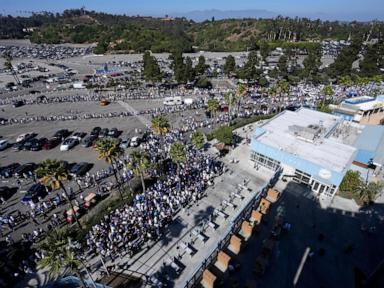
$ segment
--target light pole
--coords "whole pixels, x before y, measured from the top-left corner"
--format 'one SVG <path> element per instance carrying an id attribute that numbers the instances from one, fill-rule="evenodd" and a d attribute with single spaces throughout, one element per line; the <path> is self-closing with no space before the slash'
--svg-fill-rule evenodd
<path id="1" fill-rule="evenodd" d="M 80 258 L 82 257 L 78 257 L 77 260 L 79 260 L 85 269 L 86 272 L 91 281 L 93 286 L 96 288 L 97 288 L 96 284 L 86 265 L 82 259 Z M 78 244 L 75 244 L 73 243 L 71 238 L 69 236 L 68 238 L 68 248 L 70 249 L 77 248 L 78 246 Z"/>
<path id="2" fill-rule="evenodd" d="M 372 168 L 373 164 L 374 166 L 373 162 L 373 158 L 369 158 L 371 159 L 368 161 L 367 173 L 366 178 L 366 185 L 368 185 L 369 175 L 369 169 Z"/>

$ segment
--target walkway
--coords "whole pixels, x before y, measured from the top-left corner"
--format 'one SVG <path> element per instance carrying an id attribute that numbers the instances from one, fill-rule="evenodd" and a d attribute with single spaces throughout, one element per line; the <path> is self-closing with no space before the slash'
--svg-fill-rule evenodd
<path id="1" fill-rule="evenodd" d="M 127 103 L 122 101 L 118 101 L 119 104 L 138 119 L 143 125 L 149 128 L 150 126 L 151 128 L 151 123 L 148 119 L 141 115 L 139 115 L 139 113 L 137 110 Z"/>

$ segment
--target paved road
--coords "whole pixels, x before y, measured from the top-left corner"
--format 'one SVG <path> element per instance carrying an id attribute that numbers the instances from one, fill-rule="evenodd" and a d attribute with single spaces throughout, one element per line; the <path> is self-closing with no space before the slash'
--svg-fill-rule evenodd
<path id="1" fill-rule="evenodd" d="M 119 101 L 118 102 L 119 104 L 126 109 L 126 110 L 136 116 L 133 116 L 138 119 L 143 125 L 149 128 L 150 126 L 151 128 L 151 122 L 147 119 L 141 115 L 139 115 L 139 112 L 129 104 L 127 102 Z"/>

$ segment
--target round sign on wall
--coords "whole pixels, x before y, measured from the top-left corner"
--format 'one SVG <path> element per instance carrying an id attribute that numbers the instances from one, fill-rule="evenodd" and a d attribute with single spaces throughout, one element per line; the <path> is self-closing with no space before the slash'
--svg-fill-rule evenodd
<path id="1" fill-rule="evenodd" d="M 318 174 L 321 178 L 326 179 L 330 179 L 332 175 L 331 171 L 330 171 L 326 169 L 321 169 Z"/>

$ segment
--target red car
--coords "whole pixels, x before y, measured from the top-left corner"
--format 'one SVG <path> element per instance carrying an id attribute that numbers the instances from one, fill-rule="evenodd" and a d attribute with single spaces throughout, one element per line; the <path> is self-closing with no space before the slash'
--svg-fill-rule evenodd
<path id="1" fill-rule="evenodd" d="M 43 149 L 45 150 L 49 150 L 54 148 L 60 144 L 61 142 L 62 141 L 58 138 L 55 137 L 50 139 L 43 145 Z"/>

